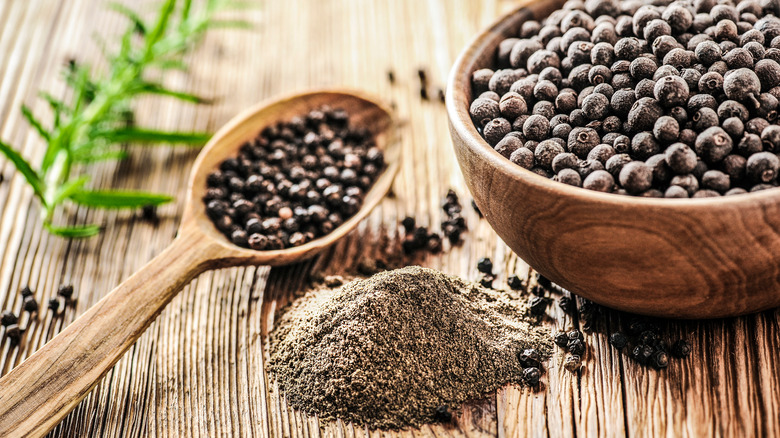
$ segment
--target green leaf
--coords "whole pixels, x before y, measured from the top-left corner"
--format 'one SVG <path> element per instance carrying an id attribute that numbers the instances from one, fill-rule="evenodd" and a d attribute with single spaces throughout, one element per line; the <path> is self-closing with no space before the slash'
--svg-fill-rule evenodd
<path id="1" fill-rule="evenodd" d="M 65 199 L 70 198 L 73 194 L 81 190 L 84 185 L 89 181 L 89 176 L 85 175 L 66 182 L 60 187 L 58 189 L 55 195 L 54 200 L 52 203 L 54 205 L 61 203 Z"/>
<path id="2" fill-rule="evenodd" d="M 44 140 L 49 141 L 51 136 L 50 134 L 35 117 L 29 107 L 22 105 L 21 110 L 24 116 L 30 124 L 38 133 Z"/>
<path id="3" fill-rule="evenodd" d="M 184 21 L 188 19 L 190 14 L 191 6 L 191 0 L 184 0 L 182 7 L 181 14 L 181 20 Z"/>
<path id="4" fill-rule="evenodd" d="M 174 198 L 168 195 L 136 191 L 106 190 L 100 190 L 98 191 L 79 191 L 72 194 L 69 199 L 81 205 L 92 207 L 111 209 L 138 208 L 148 205 L 160 205 L 172 201 Z"/>
<path id="5" fill-rule="evenodd" d="M 193 94 L 166 89 L 161 84 L 149 83 L 143 83 L 139 89 L 143 92 L 155 94 L 172 97 L 189 102 L 200 104 L 205 104 L 212 103 L 211 99 L 204 98 Z"/>
<path id="6" fill-rule="evenodd" d="M 187 71 L 188 67 L 186 63 L 178 59 L 161 59 L 152 63 L 163 70 L 174 70 Z"/>
<path id="7" fill-rule="evenodd" d="M 84 163 L 93 163 L 101 161 L 114 160 L 122 160 L 128 157 L 129 154 L 123 150 L 111 150 L 103 152 L 91 153 L 87 152 L 76 155 L 73 157 L 74 161 Z"/>
<path id="8" fill-rule="evenodd" d="M 0 150 L 15 166 L 18 171 L 25 177 L 27 181 L 32 187 L 36 195 L 41 201 L 45 205 L 43 185 L 42 181 L 36 171 L 32 169 L 31 165 L 14 149 L 10 146 L 0 141 Z"/>
<path id="9" fill-rule="evenodd" d="M 52 234 L 68 238 L 84 238 L 91 237 L 97 234 L 101 231 L 101 227 L 97 225 L 93 224 L 76 226 L 62 227 L 55 226 L 47 223 L 44 223 L 45 228 Z"/>
<path id="10" fill-rule="evenodd" d="M 93 136 L 103 138 L 110 142 L 117 143 L 137 142 L 142 143 L 177 143 L 195 145 L 201 145 L 207 141 L 211 137 L 211 133 L 193 132 L 170 132 L 128 127 L 130 128 L 120 128 L 115 130 L 98 132 Z"/>
<path id="11" fill-rule="evenodd" d="M 109 4 L 109 8 L 123 15 L 129 19 L 134 25 L 137 32 L 142 35 L 146 34 L 146 25 L 137 13 L 123 4 L 113 2 Z"/>
<path id="12" fill-rule="evenodd" d="M 147 56 L 153 56 L 154 51 L 151 49 L 164 35 L 170 20 L 170 18 L 176 4 L 176 0 L 166 0 L 161 7 L 160 10 L 158 19 L 153 30 L 146 35 L 146 48 Z"/>

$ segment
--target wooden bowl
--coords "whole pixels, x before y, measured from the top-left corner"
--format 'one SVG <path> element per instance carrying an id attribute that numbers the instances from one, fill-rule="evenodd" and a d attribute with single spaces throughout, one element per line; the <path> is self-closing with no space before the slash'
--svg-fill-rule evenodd
<path id="1" fill-rule="evenodd" d="M 729 197 L 693 199 L 650 199 L 595 192 L 552 181 L 515 165 L 495 151 L 480 137 L 469 116 L 471 97 L 470 76 L 475 70 L 493 66 L 493 55 L 501 39 L 515 35 L 525 20 L 543 18 L 564 2 L 557 1 L 530 1 L 523 7 L 507 15 L 473 40 L 456 61 L 450 76 L 446 101 L 455 152 L 467 184 L 484 216 L 502 239 L 524 260 L 540 273 L 566 289 L 608 307 L 653 316 L 683 318 L 705 318 L 733 316 L 780 306 L 780 188 Z"/>

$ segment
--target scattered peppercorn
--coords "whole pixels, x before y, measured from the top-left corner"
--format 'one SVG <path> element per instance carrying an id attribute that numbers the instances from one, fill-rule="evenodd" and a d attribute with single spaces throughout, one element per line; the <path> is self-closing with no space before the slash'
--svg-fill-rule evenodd
<path id="1" fill-rule="evenodd" d="M 564 296 L 558 300 L 558 306 L 566 313 L 573 313 L 575 309 L 576 311 L 576 306 L 574 302 L 575 301 L 570 298 L 572 297 Z"/>
<path id="2" fill-rule="evenodd" d="M 622 350 L 628 343 L 628 338 L 621 332 L 615 332 L 610 335 L 609 339 L 609 343 L 618 350 Z"/>
<path id="3" fill-rule="evenodd" d="M 541 357 L 539 353 L 536 349 L 532 348 L 528 348 L 518 353 L 518 359 L 523 367 L 540 367 L 541 361 Z"/>
<path id="4" fill-rule="evenodd" d="M 580 357 L 584 355 L 586 347 L 582 339 L 570 339 L 567 345 L 568 351 L 574 355 L 580 356 Z"/>
<path id="5" fill-rule="evenodd" d="M 545 297 L 534 296 L 529 299 L 529 308 L 531 313 L 535 315 L 540 315 L 544 314 L 548 305 L 548 301 Z"/>
<path id="6" fill-rule="evenodd" d="M 0 324 L 5 327 L 9 326 L 18 322 L 18 318 L 13 312 L 9 311 L 3 311 L 1 316 L 0 317 Z"/>
<path id="7" fill-rule="evenodd" d="M 681 339 L 673 343 L 671 351 L 674 356 L 680 358 L 684 358 L 691 354 L 691 345 L 687 340 Z"/>
<path id="8" fill-rule="evenodd" d="M 146 205 L 142 207 L 142 218 L 147 221 L 155 224 L 159 222 L 159 217 L 157 214 L 157 207 L 153 205 Z"/>
<path id="9" fill-rule="evenodd" d="M 541 376 L 541 372 L 539 368 L 535 367 L 528 367 L 523 370 L 523 381 L 526 385 L 531 387 L 535 387 L 539 385 Z"/>
<path id="10" fill-rule="evenodd" d="M 436 408 L 434 413 L 434 417 L 435 421 L 443 423 L 448 423 L 452 421 L 452 414 L 449 409 L 448 405 L 443 405 Z"/>
<path id="11" fill-rule="evenodd" d="M 73 296 L 74 289 L 72 285 L 63 285 L 58 288 L 57 295 L 64 297 L 65 299 L 69 299 Z"/>
<path id="12" fill-rule="evenodd" d="M 13 345 L 17 345 L 21 337 L 22 332 L 20 328 L 17 324 L 12 324 L 8 326 L 7 325 L 5 333 L 10 340 Z"/>
<path id="13" fill-rule="evenodd" d="M 670 197 L 698 197 L 746 193 L 778 186 L 775 161 L 763 155 L 750 160 L 757 153 L 780 153 L 780 19 L 776 18 L 780 10 L 754 1 L 719 4 L 715 1 L 677 2 L 662 0 L 640 8 L 636 3 L 622 8 L 617 1 L 570 1 L 544 21 L 521 27 L 517 34 L 499 43 L 495 57 L 499 70 L 484 68 L 472 73 L 473 101 L 470 109 L 471 117 L 490 145 L 518 166 L 563 183 L 592 190 L 641 196 Z"/>
<path id="14" fill-rule="evenodd" d="M 482 286 L 486 288 L 492 288 L 493 283 L 495 280 L 495 276 L 490 273 L 486 273 L 481 276 L 479 281 Z"/>
<path id="15" fill-rule="evenodd" d="M 32 296 L 35 294 L 34 293 L 30 287 L 26 285 L 20 291 L 20 295 L 24 298 L 29 297 L 27 296 Z"/>
<path id="16" fill-rule="evenodd" d="M 562 348 L 567 348 L 569 340 L 569 339 L 566 332 L 562 331 L 557 331 L 554 336 L 554 340 L 555 344 Z"/>
<path id="17" fill-rule="evenodd" d="M 507 283 L 510 288 L 516 290 L 522 289 L 524 285 L 522 279 L 515 274 L 512 274 L 508 276 Z"/>
<path id="18" fill-rule="evenodd" d="M 53 313 L 57 313 L 58 310 L 60 305 L 60 301 L 55 297 L 51 297 L 48 301 L 47 306 Z"/>
<path id="19" fill-rule="evenodd" d="M 477 267 L 478 271 L 487 274 L 492 274 L 493 268 L 493 264 L 490 258 L 484 257 L 479 259 L 477 263 Z"/>
<path id="20" fill-rule="evenodd" d="M 23 303 L 23 309 L 28 312 L 32 313 L 38 311 L 38 304 L 34 297 L 30 296 L 24 298 Z"/>
<path id="21" fill-rule="evenodd" d="M 564 360 L 563 366 L 567 371 L 572 372 L 576 372 L 581 368 L 582 364 L 581 357 L 578 355 L 571 354 L 566 356 Z"/>

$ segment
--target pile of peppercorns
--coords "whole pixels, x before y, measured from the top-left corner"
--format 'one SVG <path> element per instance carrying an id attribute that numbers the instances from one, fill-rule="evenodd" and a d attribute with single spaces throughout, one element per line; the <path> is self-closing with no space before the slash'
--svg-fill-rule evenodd
<path id="1" fill-rule="evenodd" d="M 258 137 L 242 145 L 238 157 L 225 160 L 207 177 L 208 190 L 203 200 L 206 205 L 206 212 L 217 228 L 236 245 L 257 250 L 271 250 L 299 246 L 331 232 L 360 209 L 365 194 L 385 167 L 383 152 L 375 145 L 372 134 L 365 129 L 350 127 L 348 114 L 345 110 L 322 107 L 307 114 L 264 128 Z"/>
<path id="2" fill-rule="evenodd" d="M 507 38 L 499 44 L 495 60 L 498 70 L 482 69 L 473 72 L 470 114 L 480 133 L 494 149 L 517 165 L 559 182 L 598 191 L 650 197 L 682 198 L 733 195 L 776 187 L 780 163 L 780 128 L 778 121 L 780 86 L 780 2 L 773 0 L 656 0 L 649 3 L 639 0 L 569 0 L 562 9 L 554 12 L 543 22 L 529 21 L 522 24 L 517 38 Z"/>
<path id="3" fill-rule="evenodd" d="M 442 238 L 440 234 L 435 232 L 429 231 L 427 227 L 417 225 L 414 217 L 407 217 L 402 220 L 401 224 L 405 233 L 402 243 L 402 249 L 406 254 L 410 254 L 420 250 L 426 250 L 431 253 L 435 254 L 441 252 L 442 248 Z M 441 227 L 442 232 L 449 241 L 451 245 L 457 245 L 462 242 L 461 234 L 467 230 L 465 219 L 462 215 L 462 208 L 457 195 L 454 191 L 450 189 L 442 202 L 442 208 L 445 214 L 445 219 L 442 220 Z"/>
<path id="4" fill-rule="evenodd" d="M 22 311 L 28 313 L 28 317 L 26 325 L 22 328 L 21 315 L 17 316 L 12 310 L 4 310 L 0 315 L 0 323 L 5 329 L 5 337 L 10 341 L 12 345 L 17 345 L 21 339 L 22 335 L 29 327 L 38 313 L 39 309 L 39 305 L 34 296 L 34 292 L 29 286 L 25 286 L 19 291 L 22 298 Z M 53 297 L 48 300 L 48 308 L 51 310 L 53 317 L 57 317 L 60 306 L 60 296 L 66 305 L 75 302 L 72 298 L 74 290 L 73 285 L 65 285 L 58 287 L 57 296 Z"/>
<path id="5" fill-rule="evenodd" d="M 620 331 L 610 334 L 609 343 L 618 350 L 628 349 L 628 355 L 640 365 L 651 366 L 657 369 L 667 368 L 669 361 L 669 355 L 679 358 L 686 358 L 691 353 L 691 345 L 686 339 L 679 339 L 670 346 L 661 338 L 659 326 L 639 318 L 634 318 L 629 322 L 627 333 Z"/>

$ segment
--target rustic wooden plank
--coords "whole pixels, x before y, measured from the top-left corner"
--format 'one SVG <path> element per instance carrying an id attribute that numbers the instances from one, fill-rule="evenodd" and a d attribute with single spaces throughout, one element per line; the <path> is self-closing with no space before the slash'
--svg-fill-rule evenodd
<path id="1" fill-rule="evenodd" d="M 201 50 L 191 56 L 192 71 L 167 77 L 170 85 L 221 98 L 215 106 L 190 106 L 167 100 L 145 98 L 139 103 L 139 123 L 163 128 L 214 129 L 241 109 L 261 99 L 308 87 L 344 84 L 369 90 L 395 103 L 404 126 L 400 129 L 406 161 L 394 188 L 395 198 L 385 200 L 355 232 L 314 263 L 282 269 L 254 268 L 230 269 L 204 274 L 183 291 L 89 397 L 51 434 L 58 436 L 180 436 L 184 435 L 319 436 L 571 436 L 744 435 L 775 436 L 780 434 L 780 380 L 776 365 L 780 360 L 780 312 L 776 310 L 738 319 L 667 324 L 670 337 L 688 336 L 695 344 L 691 360 L 674 362 L 663 373 L 640 368 L 606 345 L 607 330 L 618 327 L 625 316 L 613 314 L 587 337 L 589 348 L 584 370 L 576 376 L 562 369 L 560 351 L 550 360 L 540 393 L 513 386 L 501 389 L 491 401 L 468 405 L 457 418 L 459 427 L 426 426 L 419 430 L 383 434 L 340 423 L 325 424 L 288 409 L 264 370 L 264 338 L 273 322 L 273 315 L 296 294 L 307 271 L 344 272 L 363 258 L 399 255 L 397 222 L 407 214 L 435 228 L 441 219 L 438 201 L 450 186 L 460 194 L 470 229 L 464 244 L 440 255 L 405 258 L 475 280 L 475 259 L 492 256 L 501 284 L 511 272 L 528 275 L 528 266 L 512 254 L 468 205 L 468 196 L 449 145 L 444 108 L 435 100 L 421 102 L 416 70 L 425 66 L 434 87 L 443 86 L 451 63 L 471 36 L 512 5 L 512 1 L 429 0 L 330 1 L 291 0 L 265 3 L 247 15 L 261 24 L 252 32 L 217 31 L 208 35 Z M 0 186 L 0 300 L 4 308 L 20 309 L 18 287 L 31 282 L 41 303 L 54 294 L 61 283 L 74 282 L 79 301 L 56 318 L 42 311 L 19 348 L 0 347 L 0 374 L 8 371 L 167 245 L 174 235 L 183 206 L 183 187 L 196 152 L 179 148 L 133 148 L 131 159 L 117 166 L 109 164 L 91 167 L 96 183 L 175 193 L 178 202 L 162 208 L 157 226 L 138 219 L 135 214 L 74 209 L 58 213 L 57 220 L 98 221 L 109 226 L 99 238 L 69 242 L 40 232 L 37 202 L 7 162 L 0 160 L 0 170 L 7 178 Z M 25 156 L 40 160 L 40 142 L 22 120 L 17 107 L 24 101 L 45 115 L 45 105 L 34 98 L 39 89 L 65 94 L 58 67 L 71 55 L 103 66 L 90 39 L 92 33 L 109 34 L 121 28 L 121 18 L 88 1 L 38 0 L 0 3 L 0 137 L 24 148 Z M 580 322 L 550 307 L 549 329 L 574 327 Z M 386 71 L 395 71 L 397 84 L 387 84 Z"/>

